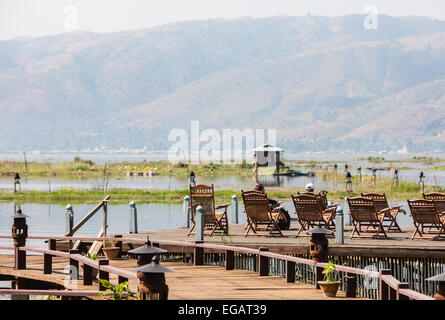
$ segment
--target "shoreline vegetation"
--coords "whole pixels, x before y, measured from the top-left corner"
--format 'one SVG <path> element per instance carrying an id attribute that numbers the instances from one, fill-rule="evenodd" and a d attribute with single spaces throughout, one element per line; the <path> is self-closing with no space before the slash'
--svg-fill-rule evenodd
<path id="1" fill-rule="evenodd" d="M 83 160 L 77 157 L 71 162 L 50 163 L 44 162 L 32 162 L 0 161 L 0 177 L 13 176 L 18 171 L 22 177 L 56 177 L 61 178 L 86 177 L 125 177 L 128 171 L 152 171 L 161 176 L 170 175 L 187 178 L 192 169 L 199 181 L 199 176 L 238 176 L 253 177 L 252 165 L 245 162 L 233 165 L 223 165 L 210 163 L 197 165 L 173 164 L 167 161 L 139 162 L 122 162 L 98 165 L 89 160 Z M 157 190 L 127 189 L 91 190 L 63 189 L 50 192 L 40 191 L 29 191 L 13 193 L 12 190 L 0 190 L 0 201 L 35 202 L 94 202 L 102 199 L 109 194 L 113 203 L 124 203 L 130 201 L 174 203 L 181 203 L 186 195 L 188 195 L 188 190 Z M 394 201 L 405 201 L 409 199 L 422 198 L 422 186 L 412 182 L 399 181 L 397 189 L 390 178 L 376 178 L 375 183 L 372 176 L 363 175 L 360 182 L 360 176 L 352 176 L 352 192 L 346 192 L 344 172 L 339 168 L 337 173 L 331 170 L 322 170 L 318 173 L 319 178 L 332 183 L 337 186 L 328 191 L 328 199 L 334 202 L 343 201 L 346 196 L 354 197 L 360 196 L 360 192 L 370 192 L 385 193 L 388 199 Z M 290 195 L 304 190 L 294 187 L 265 187 L 269 198 L 281 200 L 290 200 Z M 219 202 L 231 202 L 232 196 L 237 195 L 239 203 L 242 201 L 240 190 L 215 190 L 215 200 Z M 285 161 L 291 165 L 298 163 L 303 166 L 307 165 L 335 163 L 331 161 L 320 162 L 298 161 Z M 445 192 L 444 186 L 424 186 L 424 192 Z M 429 158 L 419 157 L 411 160 L 421 163 Z M 443 160 L 433 159 L 435 163 Z M 371 161 L 367 157 L 366 161 Z M 381 159 L 377 161 L 387 161 Z"/>
<path id="2" fill-rule="evenodd" d="M 244 161 L 240 163 L 226 164 L 210 162 L 190 165 L 186 163 L 179 162 L 174 164 L 167 160 L 131 162 L 127 161 L 102 164 L 97 164 L 90 160 L 84 160 L 75 156 L 72 162 L 50 162 L 46 161 L 38 162 L 12 161 L 6 160 L 0 161 L 0 177 L 14 176 L 17 171 L 21 176 L 34 177 L 58 177 L 62 178 L 77 177 L 125 177 L 129 171 L 138 172 L 143 172 L 152 171 L 155 175 L 164 176 L 170 176 L 187 177 L 193 169 L 196 176 L 202 175 L 227 176 L 252 176 L 252 169 L 253 165 Z M 396 160 L 386 160 L 382 157 L 370 157 L 366 158 L 359 158 L 355 160 L 345 161 L 284 160 L 290 167 L 311 168 L 330 167 L 334 164 L 350 162 L 349 168 L 354 168 L 350 165 L 358 161 L 365 161 L 375 164 L 387 163 L 387 166 L 381 169 L 392 170 L 390 169 L 423 170 L 420 168 L 402 167 L 400 163 L 415 163 L 432 166 L 430 169 L 435 170 L 445 170 L 445 166 L 438 163 L 445 162 L 445 159 L 426 157 L 414 157 L 410 159 Z"/>
<path id="3" fill-rule="evenodd" d="M 70 201 L 74 203 L 79 202 L 93 202 L 101 200 L 107 195 L 111 196 L 110 202 L 115 203 L 126 203 L 132 200 L 142 202 L 182 203 L 183 199 L 190 192 L 186 190 L 152 190 L 130 189 L 111 189 L 106 191 L 98 190 L 63 189 L 50 192 L 41 191 L 11 192 L 0 192 L 0 201 L 35 202 L 61 202 Z M 363 177 L 362 184 L 360 185 L 358 176 L 353 176 L 353 192 L 347 192 L 340 182 L 335 190 L 328 190 L 328 199 L 334 202 L 342 202 L 346 196 L 353 197 L 360 196 L 360 192 L 370 192 L 385 193 L 390 201 L 405 201 L 408 199 L 422 199 L 422 187 L 415 183 L 407 182 L 399 182 L 399 188 L 391 187 L 392 181 L 389 179 L 378 179 L 375 187 L 371 177 Z M 269 198 L 284 201 L 290 200 L 292 194 L 303 191 L 301 188 L 287 187 L 266 187 L 266 191 Z M 242 202 L 241 192 L 238 190 L 215 190 L 215 201 L 227 203 L 231 202 L 233 194 L 237 196 L 239 202 Z M 424 192 L 445 192 L 445 187 L 425 186 Z"/>

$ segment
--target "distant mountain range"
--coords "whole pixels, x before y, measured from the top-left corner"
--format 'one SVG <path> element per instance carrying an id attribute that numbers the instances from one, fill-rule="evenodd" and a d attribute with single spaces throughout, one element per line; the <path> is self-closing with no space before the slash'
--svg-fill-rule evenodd
<path id="1" fill-rule="evenodd" d="M 430 151 L 445 150 L 445 22 L 419 17 L 394 17 L 379 15 L 378 30 L 363 28 L 363 14 L 338 17 L 283 17 L 181 22 L 148 29 L 106 34 L 70 33 L 39 38 L 20 38 L 0 42 L 0 151 L 59 150 L 94 148 L 140 148 L 145 146 L 150 150 L 168 149 L 172 143 L 168 141 L 168 134 L 172 128 L 190 129 L 190 120 L 199 120 L 201 128 L 277 128 L 278 145 L 293 151 L 350 150 L 354 151 L 387 150 Z"/>

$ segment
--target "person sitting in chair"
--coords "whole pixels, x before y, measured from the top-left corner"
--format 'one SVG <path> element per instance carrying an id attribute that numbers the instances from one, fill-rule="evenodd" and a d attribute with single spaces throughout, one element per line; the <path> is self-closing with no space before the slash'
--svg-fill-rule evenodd
<path id="1" fill-rule="evenodd" d="M 306 192 L 314 192 L 314 185 L 312 183 L 308 183 L 305 188 L 306 190 Z"/>
<path id="2" fill-rule="evenodd" d="M 284 218 L 279 219 L 278 222 L 278 227 L 282 230 L 288 230 L 290 226 L 290 216 L 288 212 L 288 211 L 283 208 L 280 209 L 281 213 Z M 271 199 L 268 199 L 271 210 L 279 206 L 279 202 L 275 200 Z M 265 190 L 264 185 L 260 184 L 255 185 L 255 190 L 260 192 L 265 193 Z"/>

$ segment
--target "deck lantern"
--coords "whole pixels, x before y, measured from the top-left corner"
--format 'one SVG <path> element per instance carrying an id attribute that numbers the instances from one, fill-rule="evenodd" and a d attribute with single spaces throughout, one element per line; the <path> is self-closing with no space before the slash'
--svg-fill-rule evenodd
<path id="1" fill-rule="evenodd" d="M 194 186 L 196 185 L 195 176 L 195 174 L 192 170 L 189 177 L 190 183 L 193 187 Z"/>
<path id="2" fill-rule="evenodd" d="M 18 192 L 17 191 L 17 184 L 19 187 L 21 191 L 21 187 L 20 180 L 21 178 L 18 172 L 16 172 L 14 178 L 14 193 Z"/>
<path id="3" fill-rule="evenodd" d="M 12 236 L 15 248 L 14 253 L 15 258 L 14 259 L 14 270 L 26 269 L 26 251 L 19 250 L 19 247 L 25 247 L 26 241 L 28 234 L 28 227 L 26 223 L 26 215 L 24 215 L 19 207 L 13 216 L 14 220 L 12 227 Z"/>
<path id="4" fill-rule="evenodd" d="M 26 243 L 26 239 L 28 235 L 28 227 L 26 223 L 26 218 L 27 216 L 23 214 L 21 208 L 18 208 L 14 215 L 13 214 L 14 221 L 12 227 L 12 237 L 14 241 L 14 246 L 19 247 L 23 247 Z"/>
<path id="5" fill-rule="evenodd" d="M 160 264 L 158 256 L 155 255 L 150 263 L 133 269 L 133 270 L 137 271 L 137 275 L 140 282 L 140 291 L 142 295 L 141 299 L 146 300 L 154 300 L 154 295 L 158 295 L 159 300 L 168 300 L 168 292 L 169 288 L 165 280 L 165 272 L 176 272 L 171 269 Z"/>
<path id="6" fill-rule="evenodd" d="M 311 234 L 310 247 L 310 253 L 312 257 L 314 262 L 328 262 L 328 256 L 329 250 L 328 241 L 326 237 L 327 234 L 332 234 L 333 232 L 324 228 L 317 226 L 309 230 L 303 232 L 307 234 Z"/>
<path id="7" fill-rule="evenodd" d="M 147 236 L 147 240 L 144 245 L 135 249 L 128 251 L 128 253 L 134 254 L 138 256 L 138 258 L 137 262 L 138 266 L 142 266 L 151 262 L 154 256 L 158 254 L 167 252 L 166 250 L 156 247 L 152 246 L 152 245 L 148 237 Z"/>
<path id="8" fill-rule="evenodd" d="M 428 281 L 437 281 L 438 283 L 438 289 L 434 296 L 434 299 L 437 300 L 445 300 L 445 273 L 444 273 L 425 279 Z"/>

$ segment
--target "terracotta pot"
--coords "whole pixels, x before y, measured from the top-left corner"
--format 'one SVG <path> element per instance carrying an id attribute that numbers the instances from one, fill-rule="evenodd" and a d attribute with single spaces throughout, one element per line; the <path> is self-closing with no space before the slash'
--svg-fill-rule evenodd
<path id="1" fill-rule="evenodd" d="M 340 281 L 330 282 L 322 281 L 318 281 L 318 283 L 325 297 L 335 297 L 336 295 L 341 282 Z"/>
<path id="2" fill-rule="evenodd" d="M 104 253 L 107 259 L 111 260 L 116 259 L 119 253 L 120 249 L 119 247 L 111 247 L 107 248 L 102 248 L 102 250 Z"/>

